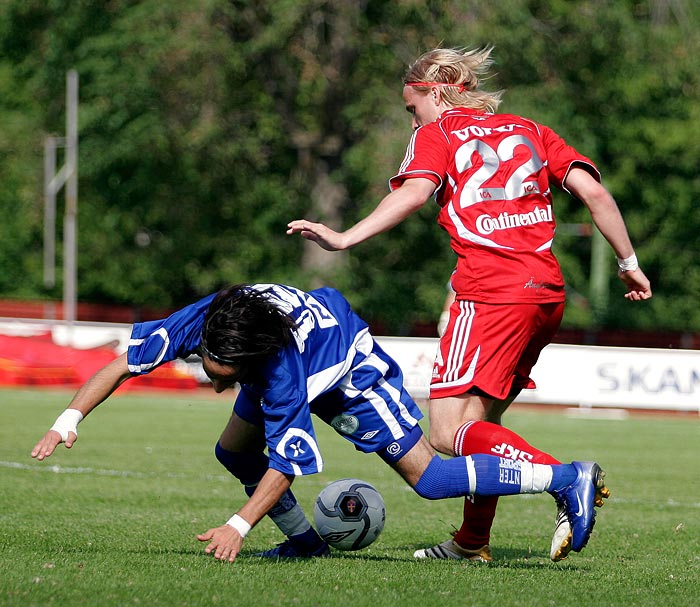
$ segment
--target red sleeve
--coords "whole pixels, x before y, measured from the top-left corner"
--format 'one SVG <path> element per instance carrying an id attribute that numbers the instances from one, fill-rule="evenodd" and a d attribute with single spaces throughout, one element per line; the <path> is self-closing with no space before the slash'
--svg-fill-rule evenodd
<path id="1" fill-rule="evenodd" d="M 538 125 L 541 133 L 541 139 L 544 146 L 547 160 L 547 165 L 550 181 L 563 190 L 568 191 L 563 185 L 571 169 L 577 167 L 587 171 L 599 182 L 601 181 L 600 173 L 594 163 L 588 158 L 579 153 L 576 149 L 566 144 L 564 140 L 550 128 L 542 125 Z"/>
<path id="2" fill-rule="evenodd" d="M 436 190 L 442 186 L 446 175 L 451 157 L 448 138 L 436 123 L 431 123 L 416 130 L 412 136 L 407 148 L 406 154 L 397 174 L 390 179 L 389 186 L 392 191 L 401 186 L 406 179 L 421 177 L 433 181 L 436 185 Z"/>

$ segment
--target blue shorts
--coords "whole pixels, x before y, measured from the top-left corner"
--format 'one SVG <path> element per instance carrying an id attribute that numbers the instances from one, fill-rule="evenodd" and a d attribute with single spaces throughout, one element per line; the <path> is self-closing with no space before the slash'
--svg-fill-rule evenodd
<path id="1" fill-rule="evenodd" d="M 352 443 L 357 450 L 367 453 L 377 453 L 388 463 L 397 461 L 421 439 L 422 432 L 418 424 L 423 415 L 418 407 L 403 385 L 403 376 L 397 364 L 380 349 L 376 344 L 374 350 L 366 360 L 348 373 L 338 386 L 322 394 L 309 403 L 310 411 Z M 244 420 L 259 427 L 264 428 L 264 415 L 259 399 L 251 398 L 243 388 L 236 401 L 233 411 Z"/>

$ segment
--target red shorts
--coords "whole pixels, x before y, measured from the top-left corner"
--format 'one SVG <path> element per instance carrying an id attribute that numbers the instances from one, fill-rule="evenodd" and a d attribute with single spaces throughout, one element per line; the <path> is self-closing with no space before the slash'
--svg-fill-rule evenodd
<path id="1" fill-rule="evenodd" d="M 430 399 L 458 396 L 473 389 L 499 400 L 523 389 L 537 387 L 529 375 L 543 348 L 550 343 L 560 325 L 565 306 L 564 302 L 537 304 L 487 304 L 461 300 L 453 303 L 450 309 L 450 319 L 439 345 L 439 349 L 433 369 L 430 391 Z"/>

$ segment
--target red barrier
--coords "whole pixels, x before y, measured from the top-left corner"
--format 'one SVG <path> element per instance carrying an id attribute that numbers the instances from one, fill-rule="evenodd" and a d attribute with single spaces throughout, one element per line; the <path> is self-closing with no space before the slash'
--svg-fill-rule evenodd
<path id="1" fill-rule="evenodd" d="M 0 385 L 27 386 L 77 386 L 83 384 L 96 372 L 118 356 L 111 348 L 102 347 L 87 349 L 81 349 L 55 344 L 51 339 L 51 333 L 29 337 L 0 335 Z M 121 389 L 155 388 L 160 389 L 194 389 L 198 387 L 198 383 L 194 377 L 177 369 L 173 364 L 167 363 L 148 375 L 133 378 L 124 384 Z"/>

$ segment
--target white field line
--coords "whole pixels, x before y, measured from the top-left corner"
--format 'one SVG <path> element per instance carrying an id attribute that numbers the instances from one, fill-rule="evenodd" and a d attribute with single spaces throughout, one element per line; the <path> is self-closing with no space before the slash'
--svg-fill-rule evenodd
<path id="1" fill-rule="evenodd" d="M 36 472 L 60 474 L 80 474 L 144 479 L 149 478 L 160 478 L 187 479 L 193 477 L 180 473 L 147 473 L 135 471 L 123 470 L 102 469 L 86 467 L 69 467 L 58 465 L 49 465 L 29 464 L 0 460 L 0 468 L 6 468 Z M 669 507 L 700 508 L 700 502 L 685 503 L 669 498 L 662 504 Z M 613 495 L 610 499 L 611 502 L 623 504 L 647 504 L 644 500 L 620 498 Z M 204 477 L 206 481 L 229 482 L 233 480 L 230 475 L 213 475 L 209 474 Z M 525 494 L 517 496 L 522 499 L 528 499 L 539 498 L 535 495 Z M 411 487 L 405 485 L 404 490 L 412 491 Z"/>
<path id="2" fill-rule="evenodd" d="M 109 476 L 127 478 L 137 478 L 141 479 L 152 478 L 162 478 L 185 479 L 189 476 L 181 473 L 147 473 L 135 471 L 123 470 L 103 469 L 87 467 L 71 467 L 56 465 L 25 464 L 25 463 L 0 460 L 0 468 L 5 468 L 35 472 L 51 473 L 58 474 L 82 474 L 100 476 Z M 233 478 L 227 475 L 207 475 L 203 478 L 208 481 L 218 481 L 227 482 Z"/>

